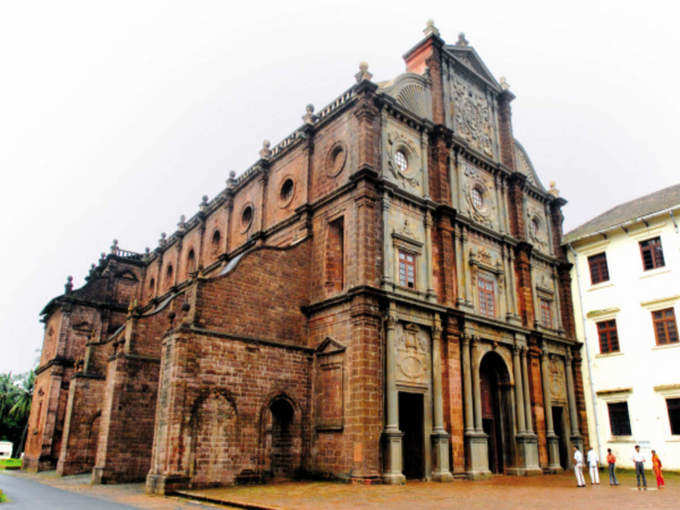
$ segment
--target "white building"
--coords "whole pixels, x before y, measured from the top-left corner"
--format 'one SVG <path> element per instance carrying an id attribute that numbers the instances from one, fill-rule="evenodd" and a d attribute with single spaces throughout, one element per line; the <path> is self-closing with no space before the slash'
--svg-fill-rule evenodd
<path id="1" fill-rule="evenodd" d="M 0 441 L 0 459 L 6 458 L 10 458 L 12 454 L 13 444 L 12 442 L 6 441 Z"/>
<path id="2" fill-rule="evenodd" d="M 572 267 L 572 289 L 577 336 L 584 344 L 583 378 L 590 439 L 604 464 L 607 448 L 611 448 L 618 460 L 617 465 L 633 467 L 631 456 L 636 443 L 650 460 L 650 449 L 656 449 L 666 469 L 680 469 L 680 345 L 676 318 L 680 315 L 680 185 L 676 185 L 613 208 L 570 232 L 563 238 Z"/>

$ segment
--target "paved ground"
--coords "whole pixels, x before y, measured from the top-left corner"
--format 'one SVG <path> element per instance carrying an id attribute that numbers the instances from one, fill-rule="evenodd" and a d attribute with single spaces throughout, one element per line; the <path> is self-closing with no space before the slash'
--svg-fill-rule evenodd
<path id="1" fill-rule="evenodd" d="M 0 487 L 13 502 L 0 504 L 0 510 L 40 510 L 44 509 L 55 510 L 115 510 L 136 509 L 159 510 L 203 510 L 216 508 L 216 506 L 206 503 L 202 504 L 174 497 L 170 498 L 155 496 L 149 496 L 144 493 L 144 484 L 90 485 L 90 475 L 82 475 L 62 477 L 57 476 L 56 472 L 28 473 L 17 471 L 0 471 Z"/>
<path id="2" fill-rule="evenodd" d="M 0 486 L 8 499 L 7 503 L 2 504 L 2 509 L 31 510 L 43 509 L 62 510 L 90 510 L 95 508 L 99 510 L 121 510 L 133 508 L 129 506 L 119 504 L 81 494 L 69 492 L 17 477 L 0 474 Z"/>
<path id="3" fill-rule="evenodd" d="M 251 505 L 255 508 L 298 509 L 387 509 L 394 510 L 445 509 L 544 510 L 549 509 L 572 510 L 595 510 L 680 509 L 680 474 L 666 475 L 667 488 L 657 491 L 650 471 L 647 478 L 651 488 L 647 491 L 636 491 L 633 474 L 620 472 L 621 487 L 609 487 L 604 472 L 603 485 L 577 490 L 572 474 L 568 473 L 553 476 L 517 477 L 497 476 L 489 480 L 472 482 L 460 480 L 445 484 L 426 482 L 410 482 L 404 486 L 370 486 L 323 482 L 288 482 L 269 485 L 190 491 L 198 495 Z M 10 475 L 0 473 L 0 486 L 16 503 L 2 505 L 2 509 L 24 509 L 77 510 L 81 509 L 110 510 L 132 508 L 156 510 L 196 510 L 217 507 L 206 503 L 200 504 L 186 500 L 145 495 L 143 484 L 89 485 L 89 476 L 57 477 L 55 473 L 30 474 L 14 472 Z"/>
<path id="4" fill-rule="evenodd" d="M 557 509 L 564 510 L 603 509 L 628 510 L 650 508 L 680 510 L 680 476 L 667 476 L 667 488 L 657 491 L 650 472 L 647 480 L 653 484 L 648 491 L 637 491 L 633 476 L 629 473 L 621 473 L 619 487 L 610 487 L 605 476 L 603 485 L 577 489 L 572 474 L 559 475 L 531 477 L 498 476 L 486 481 L 474 481 L 458 480 L 446 484 L 430 482 L 410 482 L 403 486 L 391 486 L 379 485 L 367 486 L 320 482 L 294 483 L 284 483 L 261 487 L 240 487 L 190 491 L 201 496 L 280 509 L 312 510 L 323 509 L 386 509 L 393 510 L 452 509 L 536 510 Z"/>

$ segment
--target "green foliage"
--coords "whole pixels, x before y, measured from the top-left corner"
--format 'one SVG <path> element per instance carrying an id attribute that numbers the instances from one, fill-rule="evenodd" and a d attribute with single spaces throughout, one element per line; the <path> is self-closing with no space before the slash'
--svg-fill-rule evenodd
<path id="1" fill-rule="evenodd" d="M 14 376 L 10 373 L 0 374 L 0 440 L 13 441 L 17 457 L 22 450 L 30 412 L 33 389 L 36 374 L 33 370 L 25 374 Z"/>
<path id="2" fill-rule="evenodd" d="M 0 469 L 9 468 L 20 468 L 22 463 L 22 460 L 17 458 L 12 458 L 8 459 L 0 459 Z"/>

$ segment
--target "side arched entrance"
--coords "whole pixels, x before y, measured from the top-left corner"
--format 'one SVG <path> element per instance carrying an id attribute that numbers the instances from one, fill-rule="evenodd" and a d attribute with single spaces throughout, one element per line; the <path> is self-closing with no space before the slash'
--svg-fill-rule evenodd
<path id="1" fill-rule="evenodd" d="M 513 452 L 513 405 L 509 372 L 505 363 L 501 356 L 494 352 L 488 352 L 482 359 L 480 365 L 480 387 L 483 431 L 487 436 L 489 470 L 493 473 L 503 473 L 507 467 L 512 466 Z"/>
<path id="2" fill-rule="evenodd" d="M 260 464 L 260 470 L 264 477 L 278 479 L 292 477 L 300 467 L 301 451 L 301 427 L 300 412 L 296 405 L 286 395 L 279 395 L 271 400 L 269 404 L 263 409 L 262 414 L 260 447 L 261 451 Z"/>

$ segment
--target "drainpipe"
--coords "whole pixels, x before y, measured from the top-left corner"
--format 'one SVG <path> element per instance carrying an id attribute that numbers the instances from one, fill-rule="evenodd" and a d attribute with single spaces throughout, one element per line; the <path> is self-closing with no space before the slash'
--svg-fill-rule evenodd
<path id="1" fill-rule="evenodd" d="M 600 451 L 601 445 L 600 441 L 598 417 L 596 406 L 596 396 L 592 376 L 592 364 L 587 342 L 586 323 L 583 305 L 577 252 L 573 249 L 571 244 L 567 244 L 568 249 L 574 258 L 574 265 L 576 276 L 579 300 L 579 304 L 581 311 L 582 326 L 583 334 L 584 348 L 586 356 L 589 383 L 591 395 L 591 400 L 593 415 L 595 430 L 596 440 L 598 448 L 598 459 L 600 456 Z"/>

